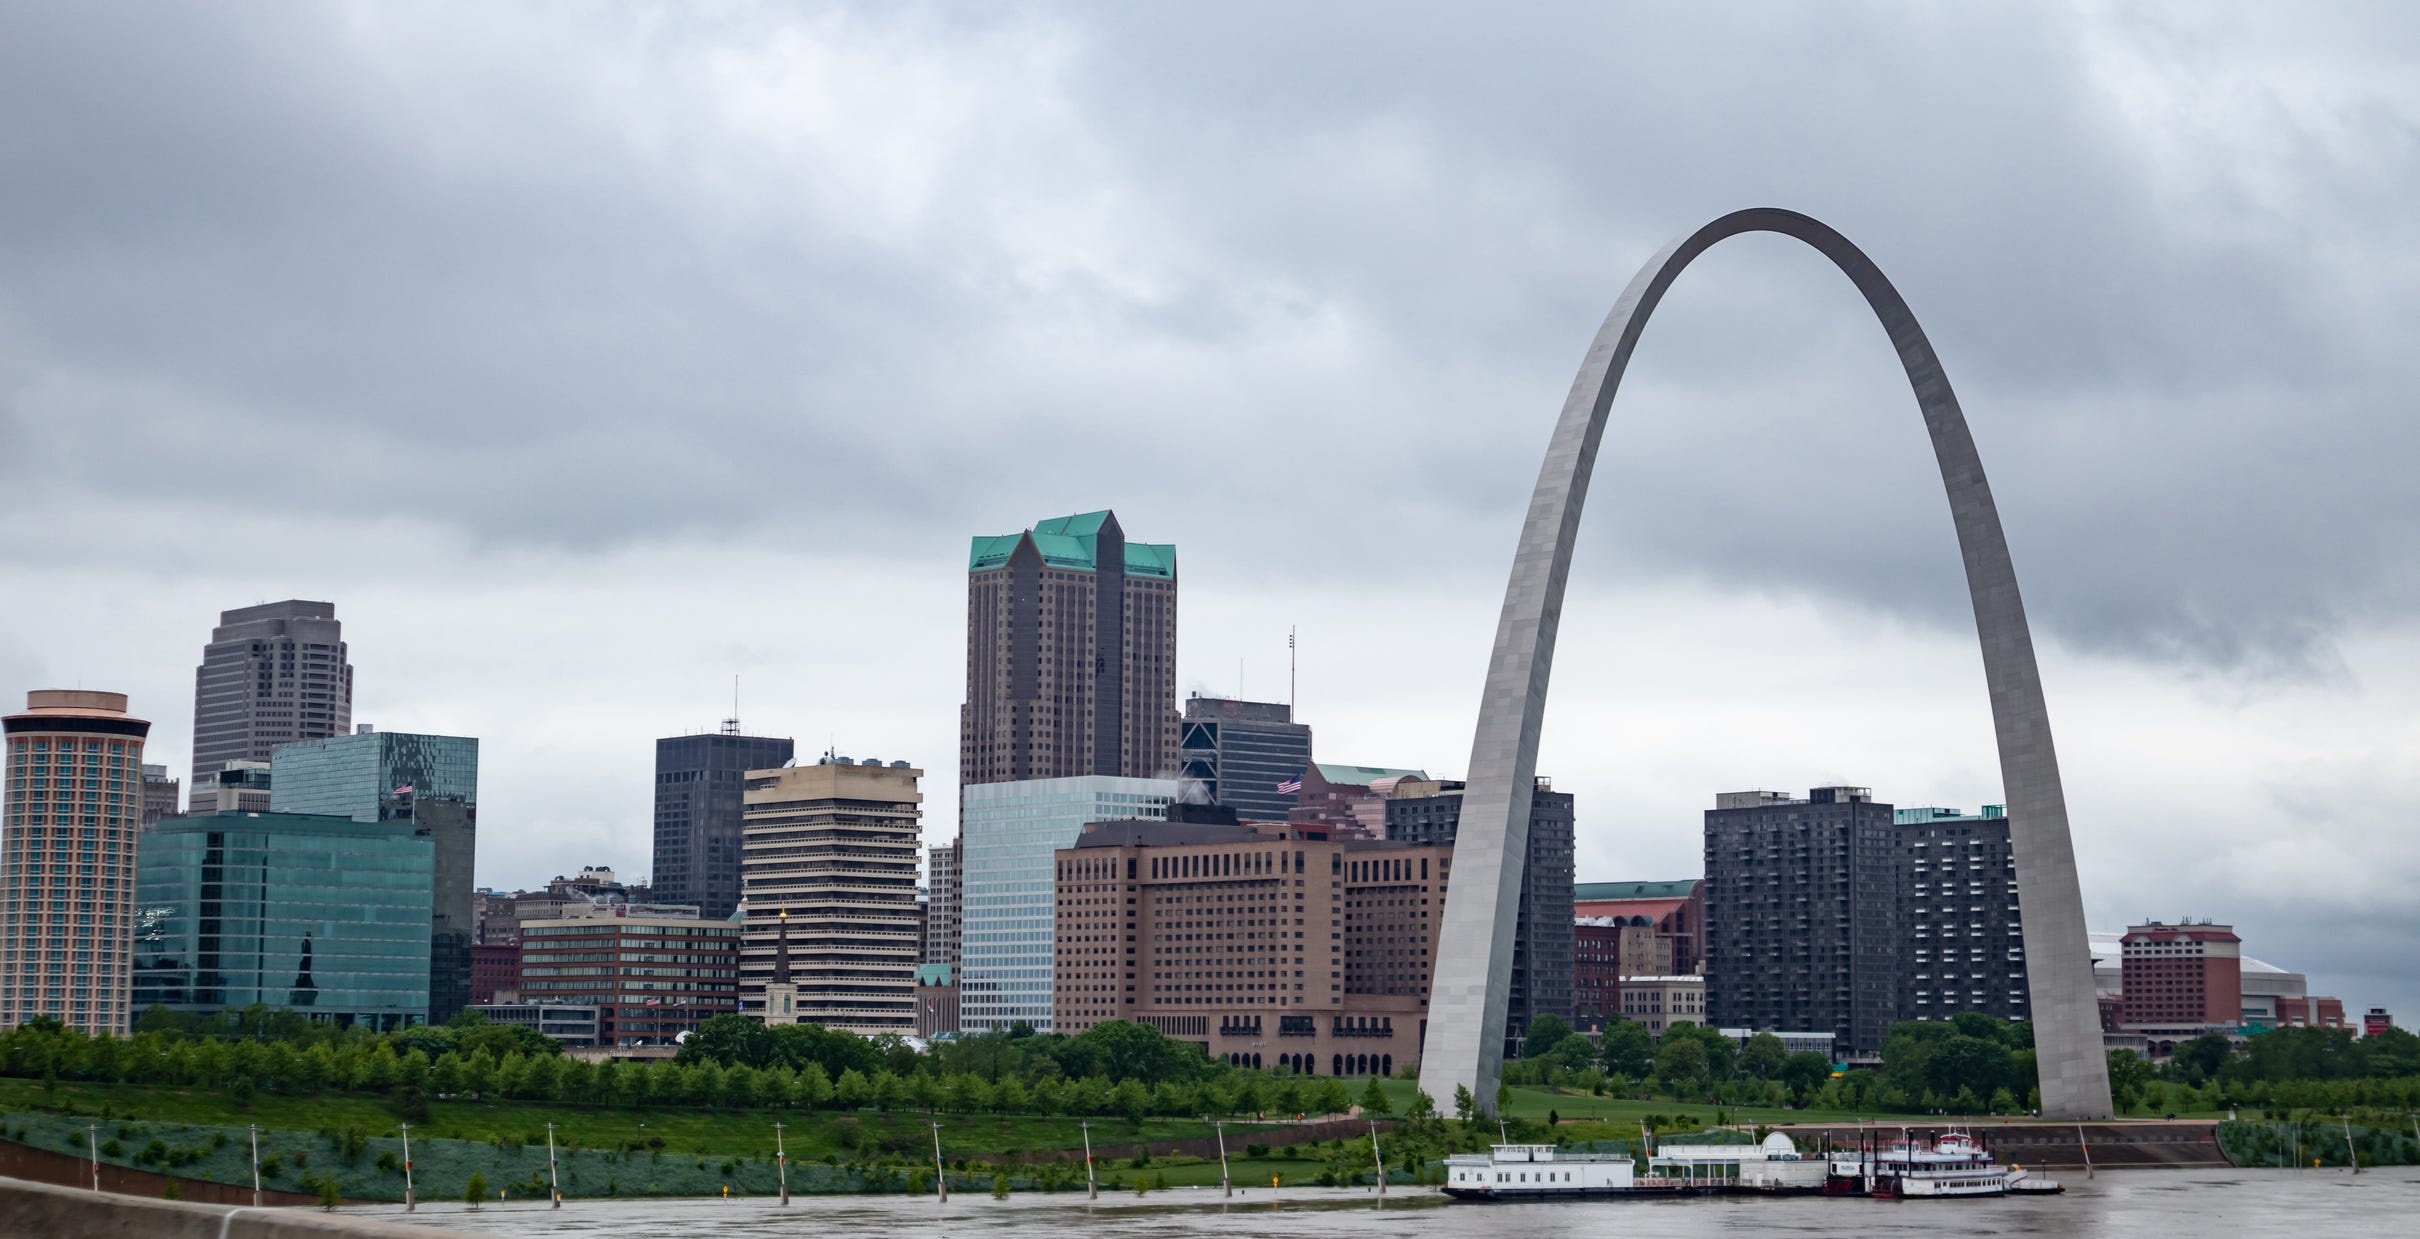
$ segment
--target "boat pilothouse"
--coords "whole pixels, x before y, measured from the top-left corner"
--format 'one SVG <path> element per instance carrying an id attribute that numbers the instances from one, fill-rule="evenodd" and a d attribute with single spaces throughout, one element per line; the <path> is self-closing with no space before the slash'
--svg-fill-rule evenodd
<path id="1" fill-rule="evenodd" d="M 1952 1131 L 1928 1143 L 1902 1132 L 1900 1140 L 1863 1149 L 1833 1153 L 1825 1189 L 1831 1193 L 1908 1199 L 1950 1197 L 2003 1196 L 2015 1193 L 2055 1193 L 2062 1189 L 2054 1180 L 2030 1175 L 2022 1167 L 2000 1166 L 1979 1139 L 1969 1133 Z"/>
<path id="2" fill-rule="evenodd" d="M 1496 1144 L 1488 1154 L 1459 1154 L 1447 1157 L 1444 1193 L 1457 1199 L 1501 1200 L 1636 1194 L 1634 1159 L 1622 1154 L 1577 1154 L 1564 1151 L 1551 1144 Z"/>

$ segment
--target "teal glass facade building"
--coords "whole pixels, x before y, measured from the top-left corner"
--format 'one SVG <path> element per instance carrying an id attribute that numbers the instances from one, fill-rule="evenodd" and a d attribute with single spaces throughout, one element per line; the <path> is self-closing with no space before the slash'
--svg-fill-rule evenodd
<path id="1" fill-rule="evenodd" d="M 425 1022 L 430 1008 L 430 932 L 434 845 L 406 824 L 363 823 L 331 815 L 234 813 L 166 819 L 142 838 L 137 862 L 132 1004 L 138 1014 L 156 1004 L 173 1010 L 206 1012 L 260 1003 L 336 1023 L 386 1029 Z"/>
<path id="2" fill-rule="evenodd" d="M 299 741 L 277 747 L 271 759 L 271 808 L 280 813 L 333 814 L 371 823 L 394 815 L 381 809 L 398 799 L 397 789 L 410 788 L 408 795 L 420 798 L 458 799 L 475 806 L 477 799 L 479 741 L 475 738 L 394 732 L 364 731 L 349 735 Z"/>
<path id="3" fill-rule="evenodd" d="M 1163 819 L 1178 790 L 1175 780 L 1094 775 L 967 785 L 961 789 L 961 839 L 963 854 L 963 917 L 961 925 L 960 1028 L 972 1032 L 1004 1030 L 1021 1021 L 1039 1033 L 1052 1031 L 1055 901 L 1054 852 L 1074 844 L 1088 822 Z"/>

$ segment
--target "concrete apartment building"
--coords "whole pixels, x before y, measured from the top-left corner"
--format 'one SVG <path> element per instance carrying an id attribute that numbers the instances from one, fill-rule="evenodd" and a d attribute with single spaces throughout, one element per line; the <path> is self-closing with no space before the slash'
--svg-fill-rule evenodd
<path id="1" fill-rule="evenodd" d="M 967 686 L 961 717 L 961 784 L 976 784 L 1085 776 L 1168 778 L 1177 770 L 1176 662 L 1178 589 L 1175 547 L 1128 541 L 1113 512 L 1101 511 L 1043 521 L 1021 533 L 972 539 L 968 569 Z"/>
<path id="2" fill-rule="evenodd" d="M 125 694 L 83 690 L 29 691 L 25 711 L 0 720 L 6 752 L 6 788 L 0 802 L 0 975 L 0 1028 L 13 1028 L 36 1016 L 50 1016 L 84 1033 L 127 1033 L 135 1014 L 129 1003 L 136 886 L 136 843 L 144 814 L 143 751 L 150 723 L 128 715 Z"/>
<path id="3" fill-rule="evenodd" d="M 1554 791 L 1548 779 L 1536 779 L 1519 900 L 1506 1018 L 1506 1054 L 1515 1056 L 1531 1021 L 1549 1013 L 1569 1023 L 1575 1016 L 1574 840 L 1576 819 L 1573 794 Z M 1456 839 L 1462 801 L 1460 781 L 1403 779 L 1395 782 L 1383 802 L 1384 835 L 1389 841 L 1449 849 Z"/>
<path id="4" fill-rule="evenodd" d="M 766 1012 L 766 987 L 785 971 L 796 1005 L 787 1022 L 809 1022 L 868 1035 L 911 1035 L 916 1028 L 915 978 L 920 952 L 916 897 L 923 772 L 904 763 L 868 759 L 852 764 L 829 756 L 813 765 L 753 771 L 745 779 L 741 877 L 745 930 L 740 967 L 742 1008 Z"/>
<path id="5" fill-rule="evenodd" d="M 518 989 L 522 1003 L 547 1006 L 595 1006 L 599 1012 L 598 1044 L 605 1047 L 668 1046 L 715 1015 L 738 1012 L 741 926 L 734 922 L 620 914 L 621 908 L 579 908 L 561 921 L 524 924 Z"/>
<path id="6" fill-rule="evenodd" d="M 1280 827 L 1245 827 L 1204 806 L 1173 806 L 1174 821 L 1099 822 L 1056 855 L 1054 1030 L 1072 1035 L 1108 1019 L 1146 1023 L 1229 1064 L 1320 1074 L 1391 1074 L 1418 1061 L 1451 850 L 1384 841 L 1314 839 Z"/>
<path id="7" fill-rule="evenodd" d="M 1704 819 L 1707 1022 L 1726 1027 L 1830 1031 L 1846 1053 L 1877 1053 L 1897 1017 L 1901 985 L 1900 856 L 1893 808 L 1874 801 L 1867 787 L 1815 787 L 1804 800 L 1769 791 L 1722 793 Z"/>
<path id="8" fill-rule="evenodd" d="M 1180 780 L 1201 785 L 1213 803 L 1233 809 L 1242 821 L 1284 822 L 1298 802 L 1298 793 L 1285 788 L 1301 778 L 1312 763 L 1312 729 L 1293 720 L 1290 704 L 1195 696 L 1186 699 L 1179 732 Z"/>
<path id="9" fill-rule="evenodd" d="M 793 739 L 742 735 L 738 719 L 729 719 L 718 733 L 662 738 L 656 742 L 652 898 L 663 903 L 696 905 L 707 920 L 729 918 L 740 901 L 744 787 L 748 772 L 786 766 L 795 756 Z"/>
<path id="10" fill-rule="evenodd" d="M 197 796 L 229 761 L 268 762 L 277 746 L 295 741 L 341 735 L 351 730 L 354 679 L 347 646 L 331 602 L 288 600 L 222 612 L 197 668 L 190 794 Z"/>
<path id="11" fill-rule="evenodd" d="M 1901 1019 L 1946 1020 L 1966 1010 L 2014 1021 L 2029 1020 L 2031 1013 L 2014 855 L 2003 805 L 1984 805 L 1979 816 L 1937 806 L 1894 810 L 1901 851 L 1902 969 Z"/>
<path id="12" fill-rule="evenodd" d="M 1622 978 L 1636 976 L 1703 975 L 1704 882 L 1701 878 L 1670 881 L 1574 883 L 1574 1027 L 1594 1029 L 1623 1012 L 1620 996 Z"/>

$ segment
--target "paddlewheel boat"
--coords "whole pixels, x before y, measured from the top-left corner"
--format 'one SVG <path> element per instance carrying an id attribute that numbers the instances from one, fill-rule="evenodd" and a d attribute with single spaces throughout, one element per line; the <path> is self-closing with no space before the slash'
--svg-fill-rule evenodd
<path id="1" fill-rule="evenodd" d="M 2054 1180 L 2028 1172 L 2021 1166 L 2000 1166 L 1980 1139 L 1966 1132 L 1951 1131 L 1928 1143 L 1903 1132 L 1896 1142 L 1832 1154 L 1824 1191 L 1838 1195 L 1864 1195 L 1888 1199 L 1913 1199 L 2058 1193 L 2063 1188 Z"/>

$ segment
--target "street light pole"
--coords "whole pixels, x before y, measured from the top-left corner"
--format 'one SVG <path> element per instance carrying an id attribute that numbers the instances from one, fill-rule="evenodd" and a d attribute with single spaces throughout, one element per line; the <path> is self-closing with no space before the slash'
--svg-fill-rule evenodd
<path id="1" fill-rule="evenodd" d="M 261 1203 L 261 1191 L 257 1124 L 249 1125 L 252 1174 L 253 1184 L 253 1207 L 258 1208 Z"/>
<path id="2" fill-rule="evenodd" d="M 88 1143 L 90 1150 L 93 1191 L 97 1193 L 101 1190 L 97 1143 L 97 1124 L 88 1125 Z"/>
<path id="3" fill-rule="evenodd" d="M 790 1203 L 790 1196 L 786 1178 L 786 1150 L 783 1144 L 782 1132 L 785 1125 L 778 1121 L 773 1125 L 776 1133 L 777 1147 L 777 1172 L 780 1184 L 780 1204 L 786 1208 Z"/>
<path id="4" fill-rule="evenodd" d="M 1217 1135 L 1221 1166 L 1221 1177 L 1222 1195 L 1231 1197 L 1232 1193 L 1227 1154 L 1223 1139 L 1223 1119 L 1212 1120 Z"/>
<path id="5" fill-rule="evenodd" d="M 548 1145 L 550 1198 L 552 1208 L 560 1209 L 561 1201 L 554 1138 L 555 1123 L 549 1122 L 546 1126 Z"/>
<path id="6" fill-rule="evenodd" d="M 938 1195 L 938 1203 L 946 1203 L 947 1197 L 946 1165 L 943 1161 L 939 1136 L 939 1124 L 936 1119 L 930 1122 L 933 1131 Z"/>
<path id="7" fill-rule="evenodd" d="M 1378 1133 L 1373 1119 L 1369 1123 L 1373 1149 L 1373 1154 L 1376 1167 L 1378 1195 L 1386 1194 L 1387 1185 L 1386 1174 Z"/>
<path id="8" fill-rule="evenodd" d="M 1079 1123 L 1084 1135 L 1085 1162 L 1089 1200 L 1097 1200 L 1098 1192 L 1094 1169 L 1093 1157 L 1089 1142 L 1089 1121 Z"/>
<path id="9" fill-rule="evenodd" d="M 415 1211 L 416 1205 L 413 1177 L 413 1168 L 409 1144 L 409 1130 L 408 1123 L 404 1123 L 399 1125 L 402 1133 L 403 1151 L 403 1167 L 406 1178 L 405 1206 L 407 1214 Z"/>

